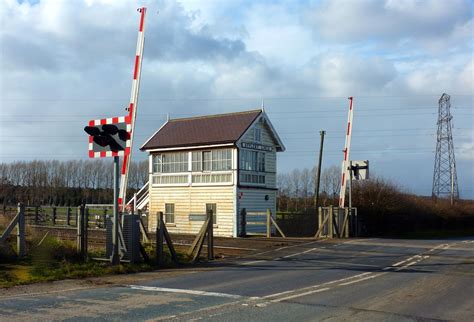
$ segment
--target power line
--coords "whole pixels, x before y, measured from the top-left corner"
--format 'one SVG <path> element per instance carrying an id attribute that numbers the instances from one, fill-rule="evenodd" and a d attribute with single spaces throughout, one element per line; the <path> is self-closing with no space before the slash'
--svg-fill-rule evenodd
<path id="1" fill-rule="evenodd" d="M 0 114 L 0 116 L 5 117 L 38 117 L 42 118 L 61 117 L 69 118 L 72 117 L 83 117 L 87 118 L 94 117 L 100 118 L 101 117 L 111 117 L 106 114 L 88 114 L 84 113 L 84 114 L 14 114 Z M 381 106 L 377 105 L 376 109 L 368 108 L 361 108 L 357 111 L 370 112 L 379 112 L 384 110 L 393 112 L 393 109 L 400 110 L 405 110 L 409 111 L 414 110 L 424 110 L 424 109 L 437 111 L 435 106 L 414 106 L 408 107 L 404 104 L 403 107 L 397 106 Z M 279 114 L 323 113 L 340 113 L 344 114 L 344 110 L 325 109 L 327 110 L 303 110 L 281 111 L 271 111 L 268 113 L 272 115 Z M 141 113 L 140 116 L 154 116 L 167 117 L 168 113 Z M 186 116 L 199 116 L 203 114 L 198 113 L 171 113 L 171 115 Z M 464 109 L 473 111 L 474 107 L 470 106 L 459 106 L 454 108 L 458 110 Z"/>
<path id="2" fill-rule="evenodd" d="M 280 96 L 267 96 L 263 94 L 258 97 L 187 97 L 189 98 L 181 97 L 182 98 L 174 97 L 148 97 L 140 98 L 140 101 L 246 101 L 251 100 L 260 101 L 263 97 L 266 101 L 291 100 L 308 100 L 331 99 L 346 99 L 348 95 L 338 96 L 290 96 L 284 97 Z M 79 102 L 92 101 L 119 101 L 128 102 L 128 98 L 125 97 L 121 98 L 116 97 L 72 98 L 18 98 L 0 97 L 0 101 L 56 101 L 54 102 L 63 101 L 75 101 Z M 354 95 L 352 96 L 359 98 L 402 98 L 406 99 L 410 98 L 431 97 L 438 97 L 438 94 L 421 94 L 399 95 Z M 474 94 L 468 93 L 457 93 L 450 96 L 469 97 L 473 97 Z"/>

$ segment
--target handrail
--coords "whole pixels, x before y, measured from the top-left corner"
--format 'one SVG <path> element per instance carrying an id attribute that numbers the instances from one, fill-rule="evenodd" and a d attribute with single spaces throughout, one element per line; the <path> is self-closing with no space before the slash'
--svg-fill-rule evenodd
<path id="1" fill-rule="evenodd" d="M 139 203 L 138 201 L 142 199 L 142 196 L 146 196 L 148 194 L 148 190 L 149 182 L 148 180 L 141 189 L 136 193 L 137 199 L 137 204 Z M 127 205 L 129 205 L 133 203 L 134 198 L 132 197 L 127 203 Z M 143 195 L 140 194 L 144 193 L 143 194 Z"/>

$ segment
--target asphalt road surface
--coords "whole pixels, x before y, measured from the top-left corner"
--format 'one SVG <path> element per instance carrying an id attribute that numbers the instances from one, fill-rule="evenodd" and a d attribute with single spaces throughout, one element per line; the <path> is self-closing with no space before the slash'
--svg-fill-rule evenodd
<path id="1" fill-rule="evenodd" d="M 390 321 L 414 321 L 441 320 L 474 321 L 474 237 L 455 240 L 407 240 L 385 239 L 357 239 L 334 241 L 310 241 L 257 254 L 250 258 L 218 263 L 207 269 L 186 270 L 173 275 L 165 274 L 161 277 L 119 285 L 94 287 L 72 290 L 57 290 L 49 292 L 17 296 L 9 295 L 0 297 L 0 321 L 29 320 L 193 320 L 218 321 L 307 321 L 311 320 Z"/>

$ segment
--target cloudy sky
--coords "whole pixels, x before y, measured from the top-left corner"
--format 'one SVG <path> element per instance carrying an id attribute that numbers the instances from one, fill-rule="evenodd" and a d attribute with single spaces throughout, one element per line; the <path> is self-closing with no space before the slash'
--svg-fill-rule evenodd
<path id="1" fill-rule="evenodd" d="M 172 118 L 204 114 L 229 112 L 258 108 L 264 99 L 266 111 L 287 147 L 287 151 L 279 155 L 279 171 L 286 172 L 296 167 L 312 167 L 317 157 L 320 129 L 326 130 L 324 166 L 341 165 L 349 95 L 354 97 L 355 109 L 351 160 L 370 160 L 372 172 L 390 179 L 412 192 L 430 195 L 436 142 L 437 102 L 443 91 L 451 95 L 455 151 L 461 196 L 474 198 L 474 159 L 473 2 L 461 0 L 398 0 L 266 1 L 212 0 L 194 1 L 38 0 L 0 0 L 0 162 L 39 159 L 87 159 L 87 139 L 83 129 L 89 119 L 123 115 L 129 99 L 139 15 L 136 10 L 141 5 L 148 6 L 145 49 L 137 121 L 136 142 L 141 144 L 164 123 L 168 112 Z M 136 149 L 133 158 L 143 160 L 147 156 Z"/>

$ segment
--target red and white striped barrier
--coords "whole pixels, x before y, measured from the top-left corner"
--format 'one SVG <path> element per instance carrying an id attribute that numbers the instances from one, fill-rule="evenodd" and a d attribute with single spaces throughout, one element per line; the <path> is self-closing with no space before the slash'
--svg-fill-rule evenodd
<path id="1" fill-rule="evenodd" d="M 130 153 L 124 155 L 124 159 L 122 165 L 119 198 L 118 200 L 119 208 L 121 208 L 126 198 L 128 175 L 131 157 L 131 152 L 133 145 L 133 140 L 137 107 L 142 63 L 144 44 L 145 19 L 146 9 L 147 8 L 143 7 L 137 10 L 140 14 L 140 18 L 136 51 L 135 62 L 133 72 L 133 76 L 131 94 L 128 117 L 131 123 L 130 149 Z"/>
<path id="2" fill-rule="evenodd" d="M 341 185 L 339 203 L 339 207 L 342 208 L 344 207 L 345 199 L 345 194 L 348 177 L 349 158 L 351 141 L 352 128 L 353 112 L 353 97 L 349 97 L 349 107 L 347 127 L 346 133 L 345 146 L 343 151 L 344 155 L 342 166 L 341 175 Z"/>

